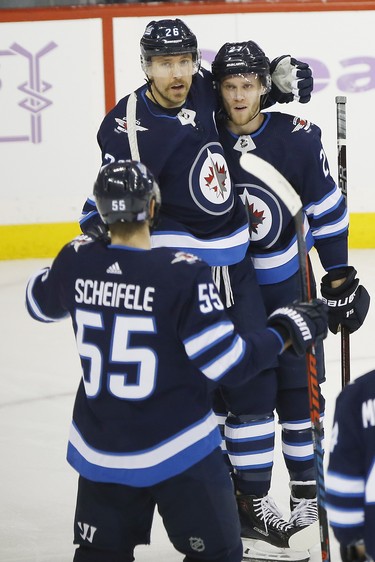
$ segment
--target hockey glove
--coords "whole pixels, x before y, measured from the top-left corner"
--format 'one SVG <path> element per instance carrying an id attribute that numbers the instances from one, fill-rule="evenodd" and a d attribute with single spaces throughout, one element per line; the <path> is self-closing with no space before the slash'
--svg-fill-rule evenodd
<path id="1" fill-rule="evenodd" d="M 364 544 L 361 540 L 358 544 L 358 550 L 356 544 L 352 545 L 344 546 L 340 545 L 340 553 L 342 562 L 372 562 L 372 559 L 367 557 L 366 553 L 358 552 L 364 550 Z"/>
<path id="2" fill-rule="evenodd" d="M 352 267 L 347 267 L 339 270 L 346 279 L 344 283 L 335 289 L 331 287 L 332 274 L 334 274 L 335 270 L 327 274 L 322 278 L 321 285 L 321 290 L 322 300 L 328 305 L 329 309 L 328 321 L 329 329 L 332 333 L 337 334 L 340 325 L 346 327 L 350 334 L 354 332 L 361 326 L 365 319 L 369 308 L 370 301 L 370 297 L 366 289 L 361 285 L 356 277 L 357 271 Z"/>
<path id="3" fill-rule="evenodd" d="M 268 318 L 268 326 L 278 331 L 284 342 L 290 337 L 295 353 L 300 356 L 304 355 L 308 348 L 315 342 L 326 337 L 328 329 L 327 327 L 328 309 L 321 299 L 314 299 L 308 303 L 305 303 L 296 301 L 292 304 L 275 310 Z"/>
<path id="4" fill-rule="evenodd" d="M 282 103 L 288 103 L 292 101 L 298 101 L 301 103 L 306 103 L 310 101 L 313 88 L 313 80 L 312 71 L 308 64 L 290 57 L 290 55 L 284 55 L 275 59 L 271 63 L 270 70 L 272 81 L 272 86 L 270 96 L 275 102 Z"/>
<path id="5" fill-rule="evenodd" d="M 85 235 L 89 236 L 94 240 L 101 240 L 106 243 L 110 243 L 110 239 L 108 230 L 108 226 L 102 222 L 100 216 L 98 216 L 89 222 L 85 228 L 85 223 L 81 224 L 81 228 Z"/>

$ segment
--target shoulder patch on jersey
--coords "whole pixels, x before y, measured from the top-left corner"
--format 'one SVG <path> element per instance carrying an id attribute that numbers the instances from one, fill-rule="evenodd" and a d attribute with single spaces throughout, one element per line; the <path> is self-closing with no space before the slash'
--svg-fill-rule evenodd
<path id="1" fill-rule="evenodd" d="M 305 119 L 300 118 L 298 117 L 294 117 L 293 122 L 294 127 L 292 131 L 292 133 L 301 130 L 309 131 L 311 128 L 311 122 Z"/>
<path id="2" fill-rule="evenodd" d="M 121 133 L 127 133 L 127 123 L 126 116 L 122 117 L 124 118 L 115 118 L 116 124 L 117 122 L 117 126 L 115 129 L 116 132 Z M 135 126 L 136 131 L 147 131 L 148 129 L 141 126 L 140 125 L 139 121 L 137 119 L 136 124 L 136 128 Z"/>
<path id="3" fill-rule="evenodd" d="M 177 252 L 173 255 L 175 256 L 171 263 L 172 264 L 178 263 L 184 261 L 190 264 L 202 261 L 200 259 L 200 258 L 193 254 L 186 252 L 185 252 L 179 251 L 181 252 Z"/>
<path id="4" fill-rule="evenodd" d="M 93 242 L 93 239 L 85 234 L 81 234 L 74 239 L 69 243 L 69 246 L 73 246 L 73 247 L 76 252 L 83 246 Z"/>

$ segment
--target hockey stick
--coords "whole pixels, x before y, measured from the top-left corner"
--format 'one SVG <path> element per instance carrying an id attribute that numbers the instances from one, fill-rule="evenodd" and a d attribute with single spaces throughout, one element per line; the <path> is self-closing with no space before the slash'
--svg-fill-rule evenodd
<path id="1" fill-rule="evenodd" d="M 250 153 L 241 155 L 240 162 L 241 166 L 244 170 L 258 178 L 268 186 L 272 191 L 276 193 L 286 206 L 291 214 L 295 225 L 298 249 L 298 255 L 300 271 L 302 300 L 308 302 L 311 298 L 311 290 L 309 270 L 304 230 L 304 217 L 301 199 L 289 182 L 270 164 L 264 160 Z M 322 561 L 330 562 L 329 533 L 327 514 L 325 503 L 325 490 L 323 464 L 323 430 L 320 420 L 320 405 L 315 352 L 314 345 L 306 353 L 308 388 L 311 426 L 317 489 L 318 513 Z"/>
<path id="2" fill-rule="evenodd" d="M 347 205 L 347 170 L 346 147 L 346 96 L 338 96 L 335 98 L 336 106 L 337 130 L 337 148 L 338 170 L 338 184 Z M 350 382 L 350 349 L 349 330 L 343 326 L 341 328 L 341 374 L 342 388 Z"/>

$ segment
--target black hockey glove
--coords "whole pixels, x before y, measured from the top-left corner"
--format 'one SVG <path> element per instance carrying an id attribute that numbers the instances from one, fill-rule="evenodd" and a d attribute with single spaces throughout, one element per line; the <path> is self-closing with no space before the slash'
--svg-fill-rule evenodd
<path id="1" fill-rule="evenodd" d="M 292 304 L 275 310 L 268 318 L 268 326 L 273 328 L 278 331 L 284 342 L 289 338 L 292 340 L 292 345 L 296 354 L 302 356 L 313 343 L 327 336 L 328 329 L 327 325 L 328 317 L 328 309 L 321 299 L 314 299 L 308 303 L 305 303 L 296 301 Z"/>
<path id="2" fill-rule="evenodd" d="M 288 103 L 292 101 L 298 101 L 301 103 L 306 103 L 310 101 L 313 88 L 313 80 L 312 71 L 308 64 L 290 57 L 290 55 L 284 55 L 273 60 L 270 66 L 270 70 L 272 82 L 272 86 L 270 94 L 270 98 L 276 102 L 281 103 Z"/>
<path id="3" fill-rule="evenodd" d="M 369 562 L 373 561 L 365 555 L 367 554 L 359 554 L 357 549 L 355 545 L 344 546 L 340 545 L 340 553 L 342 562 Z M 361 542 L 357 543 L 363 547 L 363 541 L 359 541 Z"/>
<path id="4" fill-rule="evenodd" d="M 101 240 L 106 243 L 109 243 L 110 241 L 108 226 L 102 222 L 100 216 L 97 216 L 88 223 L 86 227 L 84 223 L 80 226 L 84 234 L 90 237 L 94 240 Z"/>
<path id="5" fill-rule="evenodd" d="M 370 301 L 370 297 L 366 289 L 361 285 L 356 277 L 357 271 L 352 267 L 348 267 L 337 270 L 333 270 L 322 278 L 321 285 L 321 290 L 322 300 L 328 305 L 329 309 L 328 321 L 329 329 L 332 333 L 337 334 L 340 325 L 346 327 L 350 334 L 354 332 L 361 326 L 365 319 L 369 308 Z M 345 282 L 340 286 L 336 288 L 331 288 L 331 281 L 336 273 L 336 278 L 346 277 Z"/>

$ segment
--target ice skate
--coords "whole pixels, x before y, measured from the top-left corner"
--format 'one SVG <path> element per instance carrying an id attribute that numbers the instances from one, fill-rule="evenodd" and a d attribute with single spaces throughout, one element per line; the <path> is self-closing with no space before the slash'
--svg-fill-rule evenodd
<path id="1" fill-rule="evenodd" d="M 261 541 L 280 549 L 290 549 L 301 552 L 304 552 L 317 542 L 316 532 L 308 527 L 299 527 L 283 519 L 281 514 L 272 498 L 267 495 L 263 497 L 259 497 L 248 495 L 238 495 L 237 501 L 241 526 L 241 536 L 245 546 L 245 542 L 248 538 L 252 541 Z M 249 546 L 254 546 L 252 542 Z M 306 559 L 306 557 L 299 560 Z"/>
<path id="2" fill-rule="evenodd" d="M 318 520 L 318 510 L 316 494 L 316 481 L 311 481 L 303 482 L 291 481 L 290 486 L 291 491 L 290 504 L 291 516 L 289 522 L 298 527 L 303 528 L 315 524 Z"/>
<path id="3" fill-rule="evenodd" d="M 295 551 L 289 548 L 278 548 L 264 541 L 243 538 L 243 561 L 250 562 L 272 562 L 276 561 L 283 562 L 309 562 L 310 556 L 308 551 Z"/>

